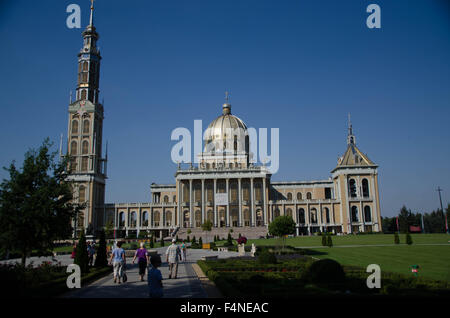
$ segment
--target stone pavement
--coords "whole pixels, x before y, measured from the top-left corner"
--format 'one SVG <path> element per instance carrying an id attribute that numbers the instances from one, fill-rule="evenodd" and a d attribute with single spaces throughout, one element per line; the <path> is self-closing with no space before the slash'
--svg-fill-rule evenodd
<path id="1" fill-rule="evenodd" d="M 238 252 L 217 252 L 205 250 L 187 249 L 187 261 L 179 263 L 177 279 L 168 279 L 168 265 L 165 261 L 165 252 L 167 247 L 162 248 L 156 248 L 162 259 L 162 264 L 160 268 L 163 278 L 163 284 L 164 298 L 204 298 L 208 297 L 201 283 L 192 267 L 192 265 L 203 256 L 209 256 L 216 255 L 220 258 L 236 257 Z M 77 298 L 148 298 L 147 274 L 143 277 L 146 279 L 142 283 L 138 274 L 138 264 L 131 264 L 132 258 L 127 258 L 127 272 L 128 282 L 120 284 L 114 284 L 112 274 L 98 280 L 89 285 L 76 290 L 70 291 L 62 296 L 64 297 Z"/>

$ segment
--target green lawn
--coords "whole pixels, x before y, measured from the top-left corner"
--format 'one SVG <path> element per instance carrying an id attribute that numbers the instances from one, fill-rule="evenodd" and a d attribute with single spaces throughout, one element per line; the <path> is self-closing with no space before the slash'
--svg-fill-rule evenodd
<path id="1" fill-rule="evenodd" d="M 450 243 L 449 246 L 435 246 L 403 245 L 378 247 L 376 246 L 340 248 L 335 247 L 324 249 L 312 249 L 319 253 L 316 257 L 321 258 L 330 258 L 335 260 L 342 264 L 360 266 L 365 268 L 370 264 L 376 264 L 380 265 L 381 270 L 409 275 L 412 275 L 411 270 L 411 265 L 419 264 L 419 276 L 439 280 L 450 281 Z"/>
<path id="2" fill-rule="evenodd" d="M 373 234 L 371 235 L 357 235 L 335 236 L 332 237 L 334 246 L 351 245 L 369 245 L 390 244 L 394 244 L 394 234 Z M 411 234 L 412 238 L 414 244 L 443 244 L 448 243 L 450 246 L 450 235 L 444 234 Z M 288 238 L 286 240 L 286 244 L 295 247 L 312 247 L 321 246 L 321 236 L 298 236 L 300 237 Z M 279 239 L 274 238 L 272 239 L 267 239 L 249 240 L 247 244 L 255 243 L 256 246 L 261 245 L 275 245 L 279 243 Z M 405 243 L 405 234 L 400 234 L 400 243 Z"/>
<path id="3" fill-rule="evenodd" d="M 317 236 L 309 236 L 290 238 L 286 238 L 286 244 L 295 247 L 309 247 L 316 252 L 318 258 L 332 258 L 344 265 L 352 265 L 366 267 L 370 264 L 380 264 L 381 270 L 412 275 L 410 266 L 416 264 L 420 265 L 419 275 L 433 279 L 450 281 L 450 235 L 444 234 L 412 234 L 413 245 L 409 246 L 405 244 L 405 234 L 400 235 L 400 245 L 394 245 L 394 235 L 384 234 L 375 234 L 373 235 L 360 235 L 332 236 L 334 247 L 330 248 L 325 248 L 321 247 L 321 237 Z M 280 239 L 260 239 L 258 240 L 249 240 L 247 244 L 264 245 L 276 245 L 280 244 Z M 421 244 L 447 244 L 445 245 L 419 245 Z M 388 246 L 372 246 L 374 245 L 390 245 Z M 338 247 L 340 246 L 352 246 L 350 247 Z"/>

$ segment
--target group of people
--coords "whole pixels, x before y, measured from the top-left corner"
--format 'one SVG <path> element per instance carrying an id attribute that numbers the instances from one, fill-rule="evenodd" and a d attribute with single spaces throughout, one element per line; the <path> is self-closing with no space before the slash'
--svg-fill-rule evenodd
<path id="1" fill-rule="evenodd" d="M 94 257 L 96 253 L 95 245 L 95 241 L 92 242 L 92 244 L 89 240 L 87 243 L 87 247 L 88 261 L 89 266 L 93 266 L 94 262 Z M 75 259 L 77 246 L 75 243 L 73 246 L 71 257 L 73 259 Z"/>
<path id="2" fill-rule="evenodd" d="M 162 281 L 163 280 L 161 272 L 158 268 L 161 264 L 161 257 L 157 254 L 150 257 L 143 243 L 140 243 L 140 247 L 136 251 L 132 263 L 133 265 L 138 258 L 140 281 L 144 281 L 145 272 L 149 264 L 151 264 L 148 270 L 147 278 L 149 290 L 149 297 L 155 298 L 159 298 L 163 296 Z M 171 244 L 166 251 L 166 261 L 169 265 L 169 279 L 177 279 L 178 265 L 179 261 L 186 260 L 186 246 L 183 240 L 181 247 L 176 244 L 176 240 L 174 238 Z M 114 283 L 120 284 L 126 276 L 124 271 L 126 266 L 126 257 L 124 249 L 121 247 L 123 242 L 118 242 L 112 252 L 109 263 L 113 265 L 114 272 L 113 276 Z"/>

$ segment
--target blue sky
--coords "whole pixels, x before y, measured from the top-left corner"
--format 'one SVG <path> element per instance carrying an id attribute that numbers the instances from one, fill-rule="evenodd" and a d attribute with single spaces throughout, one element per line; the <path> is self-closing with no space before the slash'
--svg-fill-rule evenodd
<path id="1" fill-rule="evenodd" d="M 100 87 L 105 108 L 104 141 L 109 141 L 109 160 L 106 198 L 108 202 L 149 202 L 149 183 L 173 183 L 176 166 L 170 159 L 170 151 L 175 142 L 170 140 L 171 131 L 178 126 L 193 129 L 194 119 L 202 119 L 205 126 L 220 114 L 225 90 L 231 90 L 232 112 L 252 127 L 280 127 L 280 168 L 273 180 L 304 180 L 327 179 L 346 148 L 347 115 L 350 111 L 359 148 L 379 165 L 382 216 L 394 216 L 404 203 L 414 211 L 428 211 L 438 207 L 437 185 L 442 186 L 444 205 L 450 200 L 450 128 L 450 7 L 445 0 L 335 1 L 316 0 L 276 1 L 258 0 L 126 1 L 96 0 L 95 24 L 100 35 L 99 44 L 102 56 Z M 89 1 L 0 1 L 0 35 L 2 42 L 0 53 L 0 110 L 0 166 L 6 166 L 13 160 L 21 163 L 25 150 L 37 147 L 47 135 L 58 145 L 61 132 L 66 138 L 69 91 L 75 89 L 77 54 L 81 47 L 81 32 L 89 20 Z M 82 29 L 66 28 L 66 6 L 77 2 L 82 8 Z M 381 8 L 381 29 L 367 29 L 366 24 L 366 6 L 376 2 Z M 0 178 L 6 178 L 6 172 L 0 171 Z"/>

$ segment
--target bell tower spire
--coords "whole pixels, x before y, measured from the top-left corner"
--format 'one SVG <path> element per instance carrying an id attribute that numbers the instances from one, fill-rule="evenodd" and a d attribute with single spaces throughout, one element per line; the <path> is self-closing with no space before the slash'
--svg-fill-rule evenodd
<path id="1" fill-rule="evenodd" d="M 76 93 L 76 100 L 88 100 L 95 104 L 99 102 L 98 95 L 99 97 L 99 85 L 100 63 L 101 58 L 100 51 L 97 46 L 97 43 L 99 36 L 94 25 L 94 1 L 91 0 L 90 15 L 90 20 L 89 24 L 83 32 L 82 34 L 83 38 L 83 46 L 78 55 L 78 77 Z"/>
<path id="2" fill-rule="evenodd" d="M 353 131 L 351 121 L 351 116 L 349 112 L 348 117 L 348 129 L 347 144 L 349 145 L 351 144 L 356 145 L 356 139 L 353 133 Z"/>

